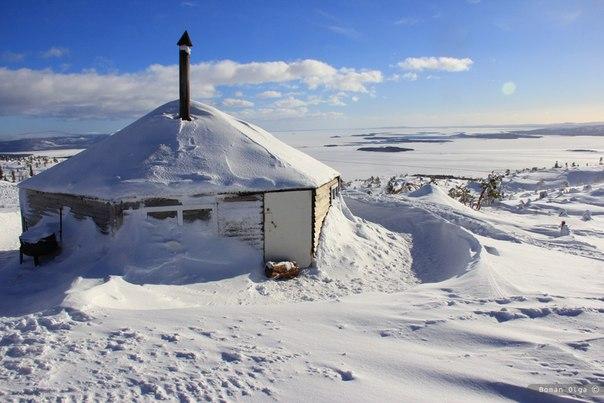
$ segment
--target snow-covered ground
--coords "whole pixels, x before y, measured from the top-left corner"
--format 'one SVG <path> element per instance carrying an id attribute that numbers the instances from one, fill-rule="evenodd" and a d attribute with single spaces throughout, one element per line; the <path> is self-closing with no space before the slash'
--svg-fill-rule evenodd
<path id="1" fill-rule="evenodd" d="M 20 266 L 17 249 L 20 226 L 15 184 L 0 181 L 0 399 L 4 401 L 59 399 L 116 401 L 162 399 L 188 401 L 210 400 L 353 401 L 557 401 L 558 395 L 536 391 L 528 385 L 561 383 L 587 387 L 604 383 L 604 339 L 602 323 L 604 307 L 604 170 L 593 154 L 587 167 L 514 172 L 503 180 L 507 196 L 502 202 L 476 211 L 447 196 L 449 187 L 466 182 L 457 179 L 439 180 L 408 193 L 386 194 L 385 187 L 392 172 L 360 171 L 360 178 L 381 172 L 380 181 L 352 181 L 327 216 L 315 265 L 294 280 L 277 282 L 264 279 L 261 254 L 242 243 L 201 234 L 193 228 L 175 228 L 131 217 L 113 239 L 97 233 L 92 223 L 65 221 L 64 251 L 35 270 L 28 259 Z M 560 220 L 568 222 L 571 234 L 560 237 Z M 603 397 L 576 394 L 576 398 L 602 401 Z M 371 154 L 376 164 L 384 156 Z"/>

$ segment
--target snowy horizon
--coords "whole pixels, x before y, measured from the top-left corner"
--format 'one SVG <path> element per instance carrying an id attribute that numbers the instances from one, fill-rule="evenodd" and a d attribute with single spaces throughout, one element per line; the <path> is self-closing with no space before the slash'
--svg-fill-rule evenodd
<path id="1" fill-rule="evenodd" d="M 597 1 L 507 2 L 468 1 L 388 2 L 378 5 L 371 2 L 328 4 L 308 2 L 285 8 L 272 4 L 254 5 L 190 1 L 177 3 L 149 2 L 142 8 L 130 1 L 117 8 L 107 4 L 16 2 L 4 3 L 0 20 L 0 140 L 17 134 L 41 131 L 61 131 L 77 133 L 112 132 L 177 96 L 177 48 L 174 44 L 184 29 L 189 30 L 193 44 L 191 59 L 192 98 L 217 107 L 237 117 L 257 123 L 272 131 L 412 126 L 417 127 L 495 125 L 500 126 L 603 121 L 601 95 L 604 85 L 598 77 L 604 62 L 599 52 L 604 6 Z"/>

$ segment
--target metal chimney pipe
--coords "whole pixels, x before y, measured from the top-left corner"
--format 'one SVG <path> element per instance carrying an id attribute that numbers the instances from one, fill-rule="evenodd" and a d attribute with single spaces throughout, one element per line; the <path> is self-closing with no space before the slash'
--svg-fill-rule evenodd
<path id="1" fill-rule="evenodd" d="M 177 43 L 179 47 L 179 97 L 180 103 L 179 108 L 180 120 L 191 120 L 190 113 L 190 84 L 189 79 L 190 59 L 190 55 L 192 44 L 187 31 L 185 31 Z"/>

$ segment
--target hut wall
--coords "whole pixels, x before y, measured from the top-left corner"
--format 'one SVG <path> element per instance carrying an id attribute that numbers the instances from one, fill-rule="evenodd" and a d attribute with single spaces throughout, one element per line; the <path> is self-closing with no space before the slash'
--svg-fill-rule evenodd
<path id="1" fill-rule="evenodd" d="M 313 201 L 313 254 L 317 249 L 323 223 L 326 216 L 331 205 L 331 188 L 339 185 L 339 178 L 336 178 L 315 189 Z"/>
<path id="2" fill-rule="evenodd" d="M 225 195 L 217 197 L 217 222 L 219 234 L 224 236 L 237 238 L 248 243 L 259 250 L 263 249 L 264 240 L 263 217 L 263 194 L 249 194 L 247 195 Z"/>
<path id="3" fill-rule="evenodd" d="M 55 193 L 49 193 L 27 189 L 20 189 L 20 201 L 22 213 L 22 222 L 24 230 L 34 225 L 45 215 L 51 215 L 58 216 L 60 207 L 64 207 L 64 214 L 67 212 L 65 208 L 69 208 L 71 215 L 78 219 L 91 218 L 103 233 L 108 233 L 112 227 L 115 220 L 116 214 L 114 207 L 108 202 L 102 200 L 89 198 L 81 196 L 68 195 Z"/>
<path id="4" fill-rule="evenodd" d="M 126 214 L 151 214 L 159 212 L 174 212 L 179 224 L 183 225 L 183 218 L 187 211 L 211 210 L 208 215 L 211 219 L 211 225 L 207 225 L 208 230 L 215 231 L 221 236 L 237 238 L 262 251 L 264 242 L 263 219 L 263 194 L 227 194 L 214 196 L 200 195 L 177 198 L 157 198 L 134 201 L 126 201 L 116 206 L 116 224 L 119 228 L 123 220 L 122 211 Z M 204 225 L 200 221 L 199 225 Z"/>

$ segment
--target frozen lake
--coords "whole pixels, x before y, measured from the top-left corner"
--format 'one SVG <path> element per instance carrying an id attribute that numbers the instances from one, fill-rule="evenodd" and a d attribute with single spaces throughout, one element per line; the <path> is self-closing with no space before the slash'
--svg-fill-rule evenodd
<path id="1" fill-rule="evenodd" d="M 529 167 L 551 167 L 558 160 L 561 164 L 575 162 L 581 165 L 589 164 L 594 165 L 604 153 L 604 136 L 564 136 L 548 135 L 540 138 L 492 139 L 456 138 L 444 143 L 414 143 L 388 144 L 402 147 L 413 148 L 414 151 L 395 153 L 365 152 L 356 150 L 362 145 L 346 145 L 352 142 L 365 141 L 357 135 L 378 132 L 382 135 L 404 135 L 418 133 L 413 129 L 350 129 L 344 130 L 285 132 L 274 133 L 278 138 L 298 148 L 340 171 L 347 180 L 367 177 L 373 175 L 392 175 L 406 173 L 447 174 L 474 176 L 481 176 L 494 170 L 517 169 Z M 437 132 L 444 138 L 450 134 L 462 132 L 494 133 L 509 130 L 505 128 L 483 128 L 471 130 L 464 128 L 452 128 L 444 130 L 440 128 L 421 128 L 432 137 L 437 135 L 431 132 Z M 327 143 L 337 147 L 324 147 Z M 594 150 L 595 152 L 568 150 Z"/>

